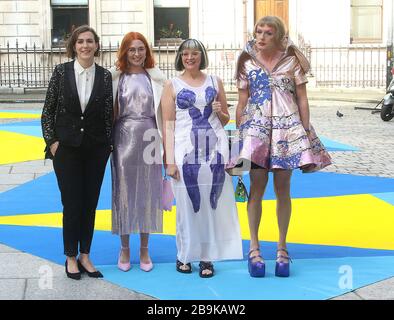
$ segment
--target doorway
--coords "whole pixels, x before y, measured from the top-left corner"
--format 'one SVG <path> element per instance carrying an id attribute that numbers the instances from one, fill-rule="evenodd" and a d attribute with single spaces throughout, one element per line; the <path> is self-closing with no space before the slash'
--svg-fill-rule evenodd
<path id="1" fill-rule="evenodd" d="M 268 15 L 274 15 L 279 17 L 283 20 L 288 30 L 288 18 L 289 14 L 288 9 L 289 3 L 288 5 L 289 0 L 255 0 L 255 6 L 254 10 L 255 14 L 255 23 L 261 18 Z"/>

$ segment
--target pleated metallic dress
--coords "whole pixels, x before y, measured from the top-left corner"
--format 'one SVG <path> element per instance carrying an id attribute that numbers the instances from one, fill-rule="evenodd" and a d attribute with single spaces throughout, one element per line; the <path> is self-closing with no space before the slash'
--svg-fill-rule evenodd
<path id="1" fill-rule="evenodd" d="M 132 74 L 124 73 L 120 79 L 118 87 L 118 115 L 115 122 L 113 131 L 114 139 L 114 149 L 111 159 L 112 187 L 112 233 L 120 235 L 135 233 L 158 233 L 162 232 L 163 219 L 161 206 L 162 182 L 162 164 L 152 161 L 150 152 L 144 152 L 152 145 L 152 140 L 144 141 L 144 133 L 153 132 L 158 135 L 154 138 L 159 139 L 155 117 L 152 86 L 150 80 L 146 74 Z"/>

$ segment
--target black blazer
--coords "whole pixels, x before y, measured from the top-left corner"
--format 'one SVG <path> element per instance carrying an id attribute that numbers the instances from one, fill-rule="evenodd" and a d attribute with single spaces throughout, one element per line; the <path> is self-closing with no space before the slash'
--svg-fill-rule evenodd
<path id="1" fill-rule="evenodd" d="M 113 113 L 112 80 L 111 73 L 100 66 L 96 64 L 95 69 L 95 79 L 91 95 L 84 112 L 82 112 L 77 90 L 74 69 L 74 61 L 69 62 L 57 65 L 50 80 L 43 109 L 41 120 L 43 135 L 46 145 L 46 158 L 51 158 L 51 153 L 48 148 L 53 142 L 58 141 L 64 145 L 77 147 L 81 145 L 84 135 L 88 136 L 90 141 L 95 144 L 103 144 L 112 145 L 112 125 Z"/>

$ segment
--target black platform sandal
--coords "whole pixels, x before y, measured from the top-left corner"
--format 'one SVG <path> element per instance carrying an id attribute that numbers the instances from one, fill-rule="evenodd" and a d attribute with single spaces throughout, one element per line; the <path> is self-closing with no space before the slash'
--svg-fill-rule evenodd
<path id="1" fill-rule="evenodd" d="M 184 264 L 178 260 L 176 262 L 176 270 L 181 273 L 191 273 L 192 271 L 191 263 Z M 188 268 L 189 269 L 184 269 L 180 268 L 183 266 L 187 266 Z"/>
<path id="2" fill-rule="evenodd" d="M 214 273 L 214 267 L 212 263 L 213 262 L 207 262 L 201 261 L 199 264 L 199 276 L 202 278 L 208 278 L 213 277 Z M 212 272 L 204 275 L 203 271 L 208 270 Z"/>

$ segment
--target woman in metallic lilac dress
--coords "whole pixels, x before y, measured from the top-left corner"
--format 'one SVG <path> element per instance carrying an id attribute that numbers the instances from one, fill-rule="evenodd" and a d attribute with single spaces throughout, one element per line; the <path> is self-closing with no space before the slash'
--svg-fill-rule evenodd
<path id="1" fill-rule="evenodd" d="M 265 264 L 260 252 L 258 234 L 262 210 L 262 199 L 268 180 L 268 172 L 273 171 L 275 193 L 277 198 L 277 212 L 279 235 L 275 275 L 283 277 L 289 276 L 289 264 L 290 258 L 287 251 L 286 239 L 291 213 L 290 185 L 292 170 L 299 168 L 304 172 L 312 172 L 323 168 L 331 163 L 331 158 L 318 138 L 311 124 L 306 88 L 307 79 L 305 75 L 310 69 L 309 62 L 294 44 L 287 38 L 284 24 L 278 17 L 268 16 L 257 21 L 254 30 L 254 39 L 248 43 L 239 58 L 236 75 L 239 97 L 236 113 L 236 121 L 239 133 L 232 146 L 232 156 L 227 168 L 235 174 L 250 171 L 251 188 L 248 204 L 248 215 L 251 240 L 248 263 L 249 272 L 252 277 L 263 277 L 265 273 Z"/>
<path id="2" fill-rule="evenodd" d="M 116 64 L 116 69 L 112 69 L 115 111 L 113 132 L 114 136 L 114 149 L 111 160 L 112 184 L 112 232 L 121 236 L 121 250 L 119 254 L 118 267 L 123 271 L 127 271 L 131 268 L 130 261 L 129 237 L 130 233 L 140 233 L 140 268 L 144 271 L 150 271 L 153 267 L 148 251 L 148 244 L 149 234 L 162 232 L 163 219 L 162 212 L 162 165 L 160 129 L 161 125 L 160 97 L 165 79 L 160 70 L 154 67 L 154 60 L 148 44 L 143 35 L 137 32 L 130 32 L 123 38 L 121 46 L 118 52 L 118 60 Z"/>

